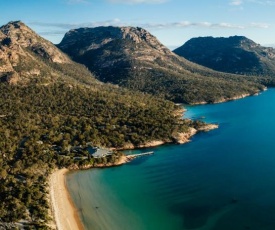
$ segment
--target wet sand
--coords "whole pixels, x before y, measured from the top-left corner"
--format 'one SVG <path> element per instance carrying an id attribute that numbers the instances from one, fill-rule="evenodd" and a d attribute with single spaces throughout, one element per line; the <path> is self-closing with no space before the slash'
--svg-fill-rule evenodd
<path id="1" fill-rule="evenodd" d="M 84 228 L 77 213 L 77 211 L 74 206 L 72 202 L 65 183 L 65 174 L 70 170 L 66 169 L 62 169 L 53 173 L 50 177 L 50 191 L 51 203 L 54 215 L 57 230 L 83 230 Z"/>

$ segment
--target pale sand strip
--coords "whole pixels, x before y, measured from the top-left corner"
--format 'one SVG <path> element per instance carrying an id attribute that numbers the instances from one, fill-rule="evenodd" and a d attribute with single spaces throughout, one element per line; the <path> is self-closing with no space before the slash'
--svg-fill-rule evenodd
<path id="1" fill-rule="evenodd" d="M 54 214 L 54 216 L 56 224 L 58 230 L 80 230 L 84 229 L 78 216 L 75 208 L 72 203 L 70 196 L 68 193 L 65 182 L 65 174 L 69 171 L 66 169 L 62 169 L 53 173 L 50 177 L 50 192 L 51 202 Z"/>

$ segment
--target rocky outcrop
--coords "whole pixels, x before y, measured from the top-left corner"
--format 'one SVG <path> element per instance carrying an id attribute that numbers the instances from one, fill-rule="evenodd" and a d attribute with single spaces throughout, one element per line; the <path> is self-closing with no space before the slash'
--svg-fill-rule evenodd
<path id="1" fill-rule="evenodd" d="M 143 144 L 142 144 L 135 146 L 134 144 L 130 143 L 126 143 L 123 147 L 119 148 L 116 148 L 116 150 L 129 150 L 139 148 L 145 148 L 154 147 L 165 144 L 166 143 L 172 142 L 168 140 L 164 141 L 165 140 L 152 140 L 154 141 L 149 141 Z"/>
<path id="2" fill-rule="evenodd" d="M 210 131 L 219 127 L 219 125 L 215 124 L 203 124 L 205 125 L 201 125 L 197 128 L 189 127 L 187 131 L 188 132 L 180 132 L 176 133 L 173 137 L 173 140 L 159 140 L 149 141 L 143 144 L 135 146 L 134 144 L 130 143 L 126 143 L 123 147 L 119 148 L 114 148 L 114 150 L 129 150 L 139 148 L 146 148 L 159 146 L 164 144 L 171 143 L 183 144 L 191 141 L 190 138 L 199 132 L 206 132 Z"/>
<path id="3" fill-rule="evenodd" d="M 88 82 L 92 79 L 91 73 L 84 67 L 74 62 L 54 45 L 50 42 L 37 35 L 36 33 L 23 23 L 19 21 L 15 21 L 0 27 L 0 82 L 6 82 L 10 84 L 16 84 L 20 83 L 24 84 L 28 82 L 39 82 L 43 84 L 56 81 L 60 77 L 64 78 L 61 80 L 70 81 L 73 79 L 77 81 L 81 78 L 82 82 L 85 77 L 85 81 Z"/>
<path id="4" fill-rule="evenodd" d="M 206 124 L 202 126 L 201 126 L 198 128 L 197 129 L 190 127 L 188 131 L 183 133 L 178 133 L 175 135 L 174 136 L 175 142 L 179 144 L 183 144 L 189 142 L 190 142 L 190 138 L 199 132 L 207 132 L 211 130 L 216 129 L 219 127 L 217 124 Z"/>
<path id="5" fill-rule="evenodd" d="M 31 50 L 35 53 L 42 57 L 47 59 L 53 62 L 60 63 L 69 63 L 71 62 L 69 58 L 59 50 L 50 42 L 42 38 L 38 35 L 32 30 L 20 21 L 14 21 L 16 22 L 11 22 L 4 26 L 0 27 L 1 35 L 0 34 L 1 41 L 1 45 L 15 51 L 19 51 L 23 52 L 23 48 L 27 48 Z"/>
<path id="6" fill-rule="evenodd" d="M 189 142 L 191 137 L 195 135 L 196 134 L 198 130 L 195 130 L 197 129 L 191 127 L 187 132 L 182 133 L 178 133 L 175 135 L 174 136 L 175 142 L 179 144 L 183 144 Z"/>
<path id="7" fill-rule="evenodd" d="M 2 74 L 2 76 L 0 78 L 0 82 L 6 82 L 10 84 L 15 84 L 17 83 L 19 79 L 19 75 L 15 72 L 8 72 L 4 74 Z"/>
<path id="8" fill-rule="evenodd" d="M 167 144 L 167 141 L 157 140 L 153 141 L 150 141 L 144 144 L 138 146 L 138 148 L 146 148 L 153 147 L 165 144 L 166 142 Z"/>
<path id="9" fill-rule="evenodd" d="M 219 98 L 219 99 L 212 102 L 214 104 L 222 103 L 226 102 L 240 99 L 250 96 L 258 95 L 260 91 L 256 91 L 251 94 L 241 94 L 237 96 L 235 96 L 228 98 L 223 98 L 225 97 Z M 200 105 L 207 104 L 207 102 L 205 101 L 199 101 L 201 102 L 192 103 L 192 105 Z M 265 91 L 267 88 L 265 87 L 261 90 Z"/>
<path id="10" fill-rule="evenodd" d="M 62 41 L 58 46 L 69 54 L 73 56 L 80 56 L 87 52 L 91 50 L 96 50 L 105 47 L 112 42 L 122 40 L 132 42 L 135 44 L 140 44 L 145 43 L 153 49 L 164 54 L 172 54 L 171 51 L 159 42 L 154 36 L 144 29 L 137 27 L 114 27 L 110 26 L 108 27 L 86 28 L 74 29 L 69 31 L 65 36 Z M 127 49 L 132 47 L 125 47 L 125 52 Z"/>
<path id="11" fill-rule="evenodd" d="M 197 129 L 197 131 L 202 131 L 207 132 L 211 130 L 216 129 L 220 126 L 216 124 L 205 124 L 205 125 Z"/>

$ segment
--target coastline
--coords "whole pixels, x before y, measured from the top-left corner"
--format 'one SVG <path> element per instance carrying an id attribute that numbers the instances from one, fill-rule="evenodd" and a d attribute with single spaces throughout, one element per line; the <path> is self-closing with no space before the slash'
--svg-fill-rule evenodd
<path id="1" fill-rule="evenodd" d="M 73 203 L 65 182 L 65 174 L 71 170 L 69 169 L 60 169 L 51 174 L 49 179 L 50 185 L 50 192 L 51 204 L 53 212 L 54 221 L 56 225 L 55 228 L 59 230 L 84 230 L 84 227 L 77 212 L 77 210 Z M 193 135 L 199 132 L 207 132 L 213 129 L 217 129 L 219 126 L 216 124 L 206 124 L 205 126 L 199 129 L 190 128 L 189 132 L 183 133 L 178 133 L 177 137 L 175 137 L 176 141 L 175 143 L 181 144 L 188 143 Z M 136 158 L 134 155 L 123 155 L 116 163 L 110 164 L 104 164 L 98 165 L 94 167 L 90 165 L 85 166 L 80 168 L 73 168 L 73 170 L 78 170 L 94 168 L 101 168 L 119 166 L 130 162 Z M 154 140 L 139 146 L 127 145 L 127 144 L 122 148 L 120 150 L 134 149 L 139 148 L 153 147 L 157 146 L 162 145 L 170 142 L 159 140 Z M 241 97 L 232 99 L 230 100 L 234 100 L 253 95 L 242 95 Z"/>
<path id="2" fill-rule="evenodd" d="M 219 204 L 217 205 L 224 205 L 223 208 L 221 208 L 216 212 L 217 209 L 214 210 L 216 211 L 212 213 L 209 218 L 210 222 L 209 222 L 206 222 L 207 227 L 209 223 L 210 223 L 209 228 L 213 227 L 212 226 L 211 222 L 212 220 L 216 223 L 218 221 L 218 217 L 223 219 L 224 211 L 228 210 L 228 208 L 234 208 L 238 207 L 239 203 L 242 203 L 238 196 L 237 199 L 234 195 L 236 194 L 234 194 L 228 198 L 228 196 L 223 197 L 219 200 Z M 203 158 L 200 157 L 204 157 L 206 156 L 204 151 L 205 147 L 205 145 L 203 142 L 201 145 L 201 150 L 200 148 L 197 152 L 196 146 L 198 146 L 199 142 L 205 138 L 202 134 L 200 138 L 200 141 L 196 140 L 196 144 L 193 144 L 189 145 L 189 147 L 181 149 L 179 149 L 179 153 L 180 155 L 180 151 L 187 151 L 182 154 L 186 156 L 182 158 L 183 160 L 190 159 L 190 162 L 194 162 L 193 159 L 194 154 L 198 154 L 198 158 L 196 159 L 196 163 L 197 161 L 199 165 L 203 161 L 199 160 Z M 144 172 L 144 168 L 148 169 L 148 171 L 145 171 L 144 175 L 143 174 L 141 178 L 144 180 L 146 174 L 150 180 L 149 181 L 146 176 L 146 179 L 146 180 L 150 182 L 153 181 L 152 178 L 152 173 L 150 174 L 147 172 L 152 172 L 152 165 L 147 163 L 153 162 L 151 161 L 155 162 L 155 159 L 149 160 L 146 159 L 139 164 L 133 164 L 133 166 L 132 168 L 137 167 L 138 170 L 139 168 L 139 173 L 136 174 L 139 174 L 140 172 Z M 154 183 L 152 186 L 155 190 L 152 189 L 152 191 L 157 191 L 157 189 L 159 189 L 161 185 L 164 187 L 163 184 L 162 180 L 164 173 L 160 172 L 163 168 L 164 167 L 159 167 L 159 173 L 154 174 L 154 175 L 153 179 L 158 182 L 158 184 L 156 183 L 159 187 L 157 187 Z M 197 194 L 198 193 L 196 193 L 200 187 L 196 184 L 193 186 L 197 189 L 195 190 L 187 186 L 189 185 L 188 183 L 184 191 L 186 191 L 187 192 L 182 192 L 182 194 L 187 194 L 192 189 L 192 191 L 194 195 L 192 198 L 194 203 L 191 203 L 190 206 L 199 207 L 197 206 L 198 202 L 196 198 Z M 175 172 L 175 175 L 170 175 L 166 177 L 168 178 L 167 181 L 169 181 L 173 185 L 177 185 L 182 189 L 181 185 L 184 184 L 183 181 L 176 183 L 173 181 L 171 182 L 171 178 L 178 178 L 182 177 L 184 178 L 185 177 L 180 174 L 177 174 L 179 170 L 178 170 L 174 170 L 172 165 L 170 172 Z M 207 137 L 206 140 L 214 139 L 212 140 L 214 141 L 207 142 L 207 146 L 211 146 L 211 144 L 216 143 L 223 143 L 221 142 L 216 142 L 215 140 L 220 134 L 221 133 L 217 133 L 217 135 L 214 135 L 210 138 Z M 200 111 L 194 110 L 196 112 L 191 111 L 192 116 L 196 117 L 201 117 L 201 111 L 205 111 L 203 107 Z M 206 191 L 207 196 L 206 194 L 203 198 L 205 199 L 202 201 L 203 205 L 208 204 L 209 204 L 209 199 L 210 199 Z M 199 177 L 198 177 L 202 183 L 204 182 L 208 175 L 206 172 L 206 174 L 202 171 L 200 175 L 203 175 L 203 178 Z M 169 151 L 166 153 L 170 154 L 178 154 L 175 150 L 175 153 L 173 152 L 174 150 L 170 152 L 170 148 L 169 146 L 165 147 L 164 146 L 164 151 Z M 172 186 L 173 190 L 169 188 L 167 184 L 168 192 L 169 191 L 171 191 L 171 193 L 169 193 L 169 195 L 171 194 L 172 200 L 174 196 L 174 191 L 176 190 Z M 184 171 L 186 172 L 182 172 L 182 174 L 183 175 L 188 175 L 188 171 L 189 173 L 191 172 L 187 170 L 195 169 L 193 168 L 195 167 L 191 168 L 192 164 L 190 164 L 191 166 Z M 141 182 L 138 180 L 130 179 L 130 183 L 129 183 L 131 186 L 131 183 L 136 184 Z M 118 179 L 122 177 L 120 177 L 118 176 L 124 175 L 128 175 L 124 172 L 128 172 L 130 171 L 124 170 L 126 171 L 122 170 L 123 172 L 124 173 L 118 174 L 117 175 Z M 165 159 L 169 159 L 167 160 L 176 159 L 171 155 L 166 158 L 166 157 L 165 154 L 162 155 L 165 156 L 164 160 Z M 92 210 L 92 211 L 97 212 L 100 210 L 101 211 L 103 212 L 103 205 L 99 205 L 99 210 Z M 223 162 L 223 159 L 218 151 L 217 150 L 217 154 L 214 155 L 217 156 L 221 159 L 221 162 Z M 203 162 L 211 166 L 211 161 L 207 160 L 204 159 Z M 214 120 L 211 116 L 210 119 L 217 121 L 215 120 L 218 120 L 222 125 L 223 120 L 221 121 L 217 119 L 215 119 L 216 117 L 214 114 Z M 213 181 L 215 182 L 216 177 L 215 176 L 215 171 L 213 171 Z M 146 188 L 144 185 L 146 184 L 141 183 L 140 187 L 143 187 L 149 190 L 147 186 Z M 221 163 L 218 168 L 219 169 L 223 169 L 223 163 Z M 241 208 L 239 213 L 238 211 L 238 215 L 240 215 L 240 219 L 242 216 L 242 212 L 241 214 L 242 209 Z M 99 175 L 106 171 L 104 170 L 96 170 L 100 172 Z M 129 168 L 131 169 L 131 167 L 127 165 L 125 168 L 125 166 L 121 167 L 126 169 Z M 101 183 L 105 185 L 108 180 L 105 179 L 105 180 Z M 254 97 L 256 98 L 251 98 L 251 100 L 256 100 L 257 102 L 259 98 Z M 252 212 L 252 216 L 257 210 L 257 209 L 253 209 Z M 159 155 L 161 156 L 160 152 L 156 151 L 156 156 Z M 214 201 L 216 198 L 215 196 L 211 194 L 211 200 L 213 196 Z M 112 174 L 112 168 L 110 171 L 109 169 L 107 170 L 111 172 L 105 174 Z M 220 177 L 220 181 L 223 181 L 223 177 L 221 175 Z M 224 214 L 228 215 L 230 218 L 231 216 L 229 212 Z M 233 175 L 237 178 L 236 180 L 238 181 L 238 175 Z M 236 210 L 231 210 L 235 218 L 234 212 Z M 243 167 L 239 167 L 240 171 L 242 171 Z M 251 183 L 253 183 L 253 174 L 251 177 L 252 181 Z M 159 163 L 155 163 L 157 164 L 155 165 L 160 165 L 162 166 L 163 165 Z M 148 201 L 150 197 L 152 197 L 148 195 L 147 197 Z M 245 101 L 243 104 L 250 104 Z M 179 163 L 179 168 L 180 170 L 180 168 L 182 164 Z M 134 197 L 137 199 L 140 197 L 133 196 Z M 225 115 L 226 111 L 228 112 L 228 110 L 224 110 L 225 111 L 224 113 Z M 120 167 L 119 170 L 115 169 L 115 171 L 120 171 Z M 95 187 L 100 187 L 100 186 L 100 184 L 96 184 L 99 185 Z M 158 162 L 160 160 L 156 159 L 156 162 Z M 188 177 L 185 181 L 189 181 Z M 187 205 L 189 205 L 189 201 L 187 201 Z M 211 185 L 212 181 L 208 183 Z M 229 190 L 230 189 L 230 185 L 228 185 Z M 242 194 L 242 192 L 240 189 L 240 194 Z M 255 196 L 256 198 L 258 194 L 255 194 Z M 148 202 L 148 207 L 150 207 L 152 206 L 149 206 L 150 202 L 149 204 Z M 240 166 L 242 166 L 242 163 L 240 163 Z M 143 169 L 142 166 L 145 165 L 145 166 Z M 228 137 L 231 133 L 232 134 L 230 131 Z M 198 208 L 203 207 L 205 206 L 201 206 Z M 127 217 L 126 216 L 125 214 L 125 220 Z M 206 116 L 208 120 L 208 118 L 210 117 Z M 172 147 L 174 148 L 174 145 L 170 147 Z M 116 186 L 120 185 L 122 184 L 118 184 Z M 150 210 L 150 208 L 148 212 L 152 211 Z M 220 128 L 223 130 L 223 127 Z M 238 128 L 235 129 L 238 131 Z M 158 176 L 160 177 L 156 177 L 156 175 Z M 123 189 L 127 191 L 129 190 Z M 171 224 L 172 226 L 172 222 L 171 220 Z M 222 105 L 221 108 L 223 109 Z M 211 151 L 210 149 L 209 154 Z M 185 161 L 181 161 L 184 162 L 185 164 Z M 90 182 L 94 183 L 93 181 Z M 239 104 L 242 105 L 242 103 Z M 240 106 L 239 106 L 240 108 L 242 107 Z M 250 107 L 248 106 L 247 106 L 248 108 Z M 128 174 L 130 175 L 131 175 L 130 173 Z M 100 177 L 103 178 L 103 176 Z M 160 180 L 157 179 L 160 178 Z M 121 189 L 122 191 L 124 190 L 122 189 Z M 181 189 L 180 193 L 182 191 Z M 251 225 L 249 226 L 254 226 L 252 225 Z M 197 112 L 199 113 L 194 113 Z M 196 115 L 199 114 L 198 116 Z M 162 160 L 161 163 L 163 162 Z M 206 168 L 207 169 L 210 167 Z M 142 196 L 141 197 L 145 197 L 143 196 Z M 91 215 L 93 214 L 92 212 Z M 230 226 L 230 221 L 229 224 Z"/>
<path id="3" fill-rule="evenodd" d="M 61 169 L 56 171 L 51 174 L 49 179 L 50 191 L 51 205 L 53 212 L 54 220 L 56 225 L 56 229 L 61 230 L 84 230 L 82 223 L 75 207 L 72 201 L 69 193 L 66 186 L 65 179 L 65 174 L 70 171 L 67 169 Z"/>
<path id="4" fill-rule="evenodd" d="M 65 181 L 66 174 L 71 170 L 64 168 L 63 169 L 59 169 L 55 171 L 50 175 L 49 180 L 49 188 L 50 202 L 53 218 L 53 223 L 55 223 L 50 226 L 58 230 L 85 230 L 82 222 L 78 214 L 75 206 L 70 195 L 67 187 Z M 120 157 L 119 161 L 114 164 L 110 165 L 98 165 L 97 168 L 102 168 L 106 167 L 119 166 L 127 163 L 136 158 L 136 155 L 124 155 Z"/>
<path id="5" fill-rule="evenodd" d="M 66 185 L 65 180 L 66 173 L 67 173 L 71 170 L 64 168 L 56 171 L 51 174 L 49 179 L 51 204 L 53 216 L 54 217 L 55 227 L 58 230 L 84 230 L 84 227 L 77 212 L 77 210 L 73 202 Z M 206 132 L 219 127 L 215 124 L 207 124 L 200 129 L 196 129 L 192 128 L 186 133 L 178 133 L 177 137 L 173 137 L 176 139 L 176 143 L 183 144 L 189 142 L 191 137 L 198 132 Z M 122 155 L 117 162 L 110 164 L 100 164 L 95 166 L 89 165 L 82 166 L 81 168 L 71 168 L 74 170 L 80 170 L 94 168 L 101 168 L 119 166 L 130 162 L 136 158 L 136 154 L 131 155 Z M 151 141 L 141 146 L 137 146 L 140 148 L 153 147 L 165 144 L 165 141 L 155 140 L 156 141 Z M 129 148 L 129 146 L 125 146 L 124 150 Z"/>
<path id="6" fill-rule="evenodd" d="M 266 87 L 264 88 L 263 89 L 253 93 L 245 93 L 229 98 L 222 98 L 216 101 L 210 103 L 206 101 L 202 101 L 191 103 L 189 104 L 192 105 L 200 105 L 211 104 L 215 104 L 227 102 L 237 100 L 242 99 L 246 97 L 255 96 L 259 95 L 260 92 L 265 91 L 269 88 Z"/>

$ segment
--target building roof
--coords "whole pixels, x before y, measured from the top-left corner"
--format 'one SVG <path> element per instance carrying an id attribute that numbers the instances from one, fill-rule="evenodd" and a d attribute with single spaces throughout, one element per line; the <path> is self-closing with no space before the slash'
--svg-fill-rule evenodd
<path id="1" fill-rule="evenodd" d="M 93 153 L 92 152 L 92 156 L 95 158 L 101 158 L 112 154 L 112 151 L 108 150 L 109 149 L 94 148 L 92 148 L 96 151 Z"/>

